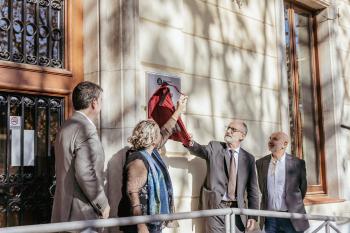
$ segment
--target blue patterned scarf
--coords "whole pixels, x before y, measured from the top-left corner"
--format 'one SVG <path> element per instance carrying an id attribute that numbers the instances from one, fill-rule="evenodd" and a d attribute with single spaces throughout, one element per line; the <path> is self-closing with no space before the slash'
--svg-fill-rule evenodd
<path id="1" fill-rule="evenodd" d="M 154 149 L 151 156 L 144 150 L 140 152 L 148 162 L 149 165 L 147 181 L 148 187 L 148 215 L 161 214 L 168 214 L 172 212 L 173 202 L 173 190 L 171 181 L 170 176 L 166 167 L 158 151 Z M 152 224 L 157 224 L 156 222 Z"/>

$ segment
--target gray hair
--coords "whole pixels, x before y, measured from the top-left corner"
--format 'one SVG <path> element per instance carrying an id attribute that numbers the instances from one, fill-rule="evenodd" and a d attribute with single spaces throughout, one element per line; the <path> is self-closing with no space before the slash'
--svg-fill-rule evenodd
<path id="1" fill-rule="evenodd" d="M 132 145 L 133 149 L 137 149 L 136 150 L 148 148 L 157 140 L 160 133 L 160 129 L 158 125 L 154 120 L 148 119 L 149 120 L 144 120 L 138 123 L 133 130 L 132 136 L 128 137 L 128 142 Z"/>

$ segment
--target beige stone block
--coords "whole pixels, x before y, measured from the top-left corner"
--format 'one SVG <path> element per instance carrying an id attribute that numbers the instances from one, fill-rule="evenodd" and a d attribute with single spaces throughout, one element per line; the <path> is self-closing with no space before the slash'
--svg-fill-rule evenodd
<path id="1" fill-rule="evenodd" d="M 280 108 L 278 91 L 264 88 L 219 80 L 214 79 L 194 77 L 185 75 L 183 81 L 184 93 L 189 93 L 189 100 L 187 108 L 187 113 L 192 114 L 231 118 L 232 117 L 251 120 L 271 122 L 279 122 Z"/>
<path id="2" fill-rule="evenodd" d="M 140 18 L 147 19 L 156 22 L 168 25 L 172 27 L 178 28 L 182 28 L 183 24 L 182 12 L 183 10 L 183 1 L 165 0 L 155 0 L 151 1 L 145 0 L 139 0 L 139 12 Z"/>
<path id="3" fill-rule="evenodd" d="M 350 28 L 350 1 L 337 1 L 340 3 L 337 6 L 339 10 L 339 16 L 340 16 L 338 20 L 339 20 L 339 23 L 341 26 L 348 27 Z"/>
<path id="4" fill-rule="evenodd" d="M 338 50 L 339 57 L 338 55 L 337 58 L 338 56 L 339 71 L 341 76 L 345 77 L 350 78 L 350 65 L 349 67 L 350 61 L 350 49 L 349 52 L 344 51 L 340 50 Z M 350 34 L 349 35 L 350 37 Z M 350 41 L 349 42 L 350 44 Z"/>
<path id="5" fill-rule="evenodd" d="M 344 77 L 342 78 L 343 86 L 344 86 L 343 89 L 344 93 L 342 93 L 343 95 L 344 100 L 344 104 L 350 104 L 350 78 L 348 77 Z"/>
<path id="6" fill-rule="evenodd" d="M 122 70 L 123 77 L 123 81 L 121 85 L 120 96 L 121 104 L 122 102 L 123 127 L 129 127 L 133 128 L 138 122 L 147 118 L 147 113 L 144 109 L 145 102 L 145 98 L 146 94 L 144 85 L 140 85 L 140 78 L 138 74 L 138 71 L 130 69 L 130 70 Z"/>
<path id="7" fill-rule="evenodd" d="M 204 160 L 200 158 L 191 156 L 180 156 L 182 155 L 176 157 L 172 156 L 171 157 L 163 156 L 163 161 L 167 164 L 174 188 L 174 196 L 177 198 L 182 198 L 187 197 L 185 198 L 199 197 L 200 189 L 204 181 L 206 174 L 206 164 Z"/>
<path id="8" fill-rule="evenodd" d="M 85 73 L 84 76 L 84 81 L 88 81 L 93 82 L 97 84 L 100 84 L 99 81 L 100 72 L 96 71 L 97 72 Z"/>
<path id="9" fill-rule="evenodd" d="M 122 93 L 121 79 L 122 79 L 121 75 L 121 71 L 101 71 L 101 86 L 103 89 L 102 101 L 101 118 L 101 128 L 122 128 L 122 120 L 123 108 L 121 100 L 122 100 Z"/>
<path id="10" fill-rule="evenodd" d="M 345 51 L 350 53 L 350 27 L 340 26 L 338 27 L 337 42 L 338 40 L 337 45 L 338 49 Z M 350 21 L 350 17 L 349 15 L 349 19 Z"/>
<path id="11" fill-rule="evenodd" d="M 186 56 L 184 56 L 185 73 L 190 74 L 204 76 L 222 80 L 275 89 L 278 89 L 280 83 L 277 71 L 277 58 L 237 48 L 233 46 L 203 39 L 204 38 L 194 37 L 190 35 L 185 35 L 185 46 Z"/>
<path id="12" fill-rule="evenodd" d="M 183 34 L 181 30 L 176 29 L 157 24 L 149 21 L 140 20 L 140 56 L 141 62 L 143 62 L 165 66 L 174 68 L 179 69 L 183 69 L 184 43 L 183 38 Z"/>
<path id="13" fill-rule="evenodd" d="M 101 122 L 102 128 L 111 128 L 134 127 L 137 122 L 147 117 L 143 107 L 145 92 L 144 87 L 139 85 L 138 76 L 138 72 L 135 70 L 124 70 L 120 71 L 101 71 L 101 85 L 104 90 L 102 98 L 103 98 L 102 105 Z"/>
<path id="14" fill-rule="evenodd" d="M 343 105 L 342 110 L 341 124 L 346 125 L 344 126 L 350 127 L 350 104 L 348 101 L 347 103 Z"/>
<path id="15" fill-rule="evenodd" d="M 259 0 L 242 1 L 243 3 L 241 7 L 239 7 L 236 0 L 200 0 L 200 1 L 220 7 L 251 18 L 274 25 L 275 19 L 275 12 L 274 5 L 275 7 L 274 1 L 264 0 L 259 1 Z M 190 2 L 193 0 L 186 0 L 183 5 L 190 4 L 194 4 Z"/>
<path id="16" fill-rule="evenodd" d="M 205 3 L 199 0 L 196 0 L 188 2 L 192 4 L 184 5 L 184 20 L 185 22 L 183 30 L 187 33 L 208 39 L 213 40 L 248 50 L 254 51 L 272 56 L 276 56 L 276 31 L 273 26 L 233 12 L 226 9 L 216 7 L 213 5 Z"/>
<path id="17" fill-rule="evenodd" d="M 138 40 L 139 32 L 139 25 L 138 4 L 138 0 L 130 0 L 126 1 L 122 1 L 122 25 L 121 35 L 122 39 L 122 52 L 123 68 L 137 68 L 139 63 L 139 56 L 138 58 L 139 50 L 139 38 Z M 120 18 L 118 22 L 120 23 Z"/>
<path id="18" fill-rule="evenodd" d="M 105 71 L 109 71 L 118 70 L 121 68 L 121 43 L 122 35 L 120 25 L 120 15 L 121 11 L 119 1 L 115 1 L 112 5 L 110 0 L 100 0 L 100 14 L 99 12 L 100 20 L 99 24 L 100 28 L 100 48 L 101 58 L 101 70 Z"/>
<path id="19" fill-rule="evenodd" d="M 95 72 L 99 70 L 98 62 L 99 56 L 99 51 L 98 40 L 99 35 L 98 2 L 94 0 L 87 0 L 83 2 L 84 20 L 83 26 L 84 40 L 84 73 L 90 73 Z"/>
<path id="20" fill-rule="evenodd" d="M 114 154 L 115 154 L 124 147 L 123 141 L 124 139 L 123 134 L 124 130 L 122 129 L 110 129 L 102 128 L 100 132 L 101 139 L 102 145 L 104 149 L 105 155 L 105 168 L 107 168 L 107 164 Z"/>

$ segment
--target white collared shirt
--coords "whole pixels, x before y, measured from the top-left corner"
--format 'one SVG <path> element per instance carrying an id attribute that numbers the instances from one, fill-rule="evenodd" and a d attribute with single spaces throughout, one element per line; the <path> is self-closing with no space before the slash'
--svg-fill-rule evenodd
<path id="1" fill-rule="evenodd" d="M 285 187 L 286 169 L 286 154 L 284 154 L 279 160 L 275 160 L 271 154 L 271 158 L 268 171 L 267 183 L 268 197 L 267 209 L 269 210 L 280 211 L 287 211 L 288 209 L 286 205 L 285 197 L 286 197 Z"/>
<path id="2" fill-rule="evenodd" d="M 230 156 L 231 159 L 231 156 L 233 156 L 233 159 L 235 159 L 236 169 L 236 176 L 237 178 L 238 166 L 238 157 L 240 149 L 240 147 L 239 147 L 235 149 L 227 149 L 227 152 Z M 235 201 L 235 199 L 233 200 L 228 197 L 227 193 L 226 191 L 222 198 L 223 201 Z M 237 187 L 237 182 L 236 184 L 236 189 Z M 230 150 L 231 152 L 232 150 L 232 155 L 231 154 Z"/>
<path id="3" fill-rule="evenodd" d="M 84 113 L 80 111 L 75 111 L 78 113 L 82 115 L 95 127 L 96 127 L 92 120 Z"/>

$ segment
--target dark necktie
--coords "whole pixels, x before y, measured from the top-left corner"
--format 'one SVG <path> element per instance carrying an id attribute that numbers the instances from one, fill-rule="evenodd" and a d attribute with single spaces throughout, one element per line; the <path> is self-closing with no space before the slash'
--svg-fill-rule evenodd
<path id="1" fill-rule="evenodd" d="M 236 164 L 234 156 L 235 152 L 236 153 L 238 152 L 230 150 L 231 158 L 230 168 L 229 173 L 228 192 L 228 196 L 231 200 L 235 200 L 236 181 Z"/>

